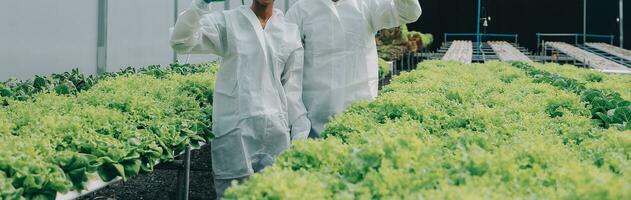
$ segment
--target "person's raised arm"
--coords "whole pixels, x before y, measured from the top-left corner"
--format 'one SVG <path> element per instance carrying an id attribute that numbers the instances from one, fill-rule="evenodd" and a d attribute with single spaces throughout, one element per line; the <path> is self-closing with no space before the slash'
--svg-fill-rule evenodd
<path id="1" fill-rule="evenodd" d="M 221 56 L 225 55 L 226 47 L 226 41 L 225 18 L 222 12 L 217 12 L 211 13 L 208 4 L 209 0 L 194 0 L 189 9 L 180 14 L 175 26 L 171 32 L 171 38 L 170 42 L 172 47 L 177 53 L 190 54 L 215 54 Z"/>
<path id="2" fill-rule="evenodd" d="M 296 37 L 294 40 L 295 42 L 292 49 L 294 49 L 290 55 L 286 63 L 282 74 L 281 79 L 287 98 L 289 120 L 291 139 L 292 141 L 296 140 L 307 139 L 308 136 L 311 129 L 311 124 L 307 116 L 307 111 L 303 103 L 302 94 L 304 58 L 304 50 L 299 37 L 300 37 L 297 32 L 294 37 Z"/>
<path id="3" fill-rule="evenodd" d="M 367 7 L 369 12 L 367 15 L 374 32 L 383 29 L 387 28 L 391 28 L 399 26 L 403 24 L 412 23 L 418 20 L 422 13 L 422 10 L 420 6 L 419 0 L 366 0 Z"/>

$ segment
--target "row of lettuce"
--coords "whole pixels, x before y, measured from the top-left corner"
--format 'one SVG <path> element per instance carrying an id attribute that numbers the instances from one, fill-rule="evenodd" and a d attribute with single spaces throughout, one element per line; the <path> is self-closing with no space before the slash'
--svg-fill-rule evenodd
<path id="1" fill-rule="evenodd" d="M 87 75 L 80 73 L 78 69 L 73 69 L 72 71 L 58 74 L 53 74 L 49 76 L 40 76 L 36 75 L 33 79 L 24 80 L 14 79 L 10 79 L 0 83 L 0 105 L 4 106 L 8 105 L 8 99 L 20 100 L 23 101 L 28 99 L 34 94 L 49 92 L 53 92 L 62 95 L 75 95 L 80 92 L 85 91 L 91 88 L 100 80 L 107 79 L 119 76 L 135 74 L 143 74 L 152 75 L 159 78 L 167 75 L 171 73 L 178 73 L 183 75 L 203 72 L 208 69 L 196 65 L 186 64 L 181 64 L 175 63 L 166 68 L 156 65 L 151 66 L 144 68 L 138 68 L 128 67 L 117 72 L 110 72 L 99 75 L 100 76 Z"/>
<path id="2" fill-rule="evenodd" d="M 125 179 L 144 172 L 150 172 L 157 163 L 172 160 L 188 146 L 198 146 L 209 141 L 213 136 L 210 132 L 212 107 L 212 94 L 217 67 L 213 64 L 199 65 L 185 65 L 175 64 L 165 68 L 153 67 L 137 70 L 132 68 L 119 72 L 96 77 L 82 75 L 75 71 L 65 74 L 42 77 L 27 81 L 8 81 L 1 87 L 3 104 L 0 108 L 0 199 L 55 199 L 58 193 L 84 189 L 88 180 L 96 173 L 104 181 L 109 181 L 119 177 Z M 59 88 L 71 88 L 67 90 Z"/>
<path id="3" fill-rule="evenodd" d="M 574 78 L 570 78 L 543 70 L 526 63 L 513 63 L 513 66 L 522 69 L 538 83 L 547 83 L 565 91 L 569 91 L 581 96 L 581 101 L 590 106 L 591 115 L 594 123 L 605 128 L 616 127 L 623 130 L 631 130 L 631 101 L 625 100 L 619 92 L 628 92 L 629 88 L 620 90 L 619 88 L 608 86 L 602 83 L 604 80 L 610 82 L 609 78 L 605 78 L 602 74 L 592 72 L 583 76 L 591 84 L 589 88 L 586 83 Z M 618 84 L 625 85 L 624 79 L 622 79 Z"/>
<path id="4" fill-rule="evenodd" d="M 586 100 L 584 91 L 591 89 L 614 96 L 618 93 L 628 92 L 630 77 L 604 75 L 593 71 L 573 69 L 564 66 L 497 62 L 468 65 L 452 62 L 428 61 L 418 65 L 418 70 L 400 75 L 389 85 L 385 87 L 375 101 L 354 104 L 343 114 L 334 118 L 326 127 L 324 139 L 300 142 L 293 145 L 292 149 L 280 156 L 274 166 L 252 177 L 246 182 L 228 190 L 226 199 L 631 199 L 631 131 L 623 130 L 625 125 L 606 128 L 593 116 L 593 101 Z M 555 74 L 547 71 L 557 67 L 566 70 L 561 77 L 574 77 L 583 90 L 572 90 L 566 82 L 541 80 Z M 627 84 L 626 88 L 617 84 Z"/>
<path id="5" fill-rule="evenodd" d="M 585 69 L 578 69 L 574 66 L 570 65 L 544 64 L 535 64 L 534 66 L 538 69 L 543 70 L 563 76 L 569 78 L 574 79 L 586 84 L 587 88 L 603 90 L 614 91 L 619 93 L 621 97 L 627 100 L 631 100 L 631 90 L 629 89 L 631 86 L 631 80 L 628 75 L 608 75 L 591 70 Z"/>

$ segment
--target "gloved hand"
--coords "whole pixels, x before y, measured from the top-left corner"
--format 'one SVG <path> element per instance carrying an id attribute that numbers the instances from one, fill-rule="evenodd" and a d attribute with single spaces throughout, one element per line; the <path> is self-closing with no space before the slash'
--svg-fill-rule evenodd
<path id="1" fill-rule="evenodd" d="M 290 136 L 291 134 L 291 139 L 292 141 L 299 140 L 307 139 L 311 130 L 311 123 L 309 119 L 305 116 L 302 116 L 291 125 Z"/>
<path id="2" fill-rule="evenodd" d="M 213 1 L 214 0 L 194 0 L 193 3 L 196 7 L 202 10 L 209 10 L 209 3 Z"/>

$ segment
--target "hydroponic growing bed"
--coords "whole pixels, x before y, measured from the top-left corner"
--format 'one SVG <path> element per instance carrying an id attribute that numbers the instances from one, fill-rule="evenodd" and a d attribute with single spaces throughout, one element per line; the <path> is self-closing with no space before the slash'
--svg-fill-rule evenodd
<path id="1" fill-rule="evenodd" d="M 228 190 L 226 199 L 537 199 L 631 199 L 631 106 L 629 90 L 631 76 L 608 75 L 596 71 L 549 64 L 489 62 L 485 64 L 467 64 L 449 61 L 429 61 L 420 63 L 416 71 L 403 73 L 386 86 L 374 102 L 357 102 L 327 125 L 323 139 L 298 142 L 278 159 L 275 165 L 245 182 Z M 102 183 L 118 179 L 127 179 L 139 173 L 150 172 L 156 163 L 170 160 L 188 146 L 196 146 L 211 139 L 211 103 L 216 67 L 209 65 L 201 66 L 175 65 L 167 69 L 150 68 L 146 70 L 124 72 L 101 77 L 87 77 L 76 74 L 37 78 L 31 81 L 3 84 L 0 114 L 0 199 L 52 199 L 88 188 L 90 180 Z"/>
<path id="2" fill-rule="evenodd" d="M 28 81 L 11 81 L 4 83 L 0 89 L 2 95 L 0 111 L 0 199 L 41 199 L 72 198 L 87 190 L 100 188 L 109 182 L 119 179 L 125 180 L 140 173 L 149 173 L 158 162 L 173 160 L 175 156 L 189 147 L 197 147 L 211 139 L 212 90 L 216 65 L 184 65 L 174 64 L 167 68 L 150 67 L 142 70 L 131 69 L 98 77 L 84 76 L 76 72 L 36 78 Z"/>
<path id="3" fill-rule="evenodd" d="M 324 139 L 299 142 L 277 160 L 275 165 L 241 185 L 229 189 L 226 199 L 627 199 L 631 198 L 631 128 L 629 124 L 631 103 L 620 98 L 615 89 L 597 90 L 583 80 L 577 80 L 536 68 L 526 63 L 509 63 L 493 62 L 469 65 L 457 62 L 429 61 L 420 64 L 417 71 L 402 74 L 385 87 L 375 102 L 356 103 L 326 126 Z M 605 81 L 612 76 L 600 74 Z"/>

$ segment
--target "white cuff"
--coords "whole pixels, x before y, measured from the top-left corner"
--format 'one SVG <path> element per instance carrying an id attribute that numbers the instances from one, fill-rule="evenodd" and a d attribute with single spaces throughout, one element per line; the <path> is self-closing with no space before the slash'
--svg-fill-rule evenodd
<path id="1" fill-rule="evenodd" d="M 311 124 L 310 120 L 305 116 L 307 115 L 304 115 L 295 121 L 292 125 L 290 132 L 292 142 L 293 141 L 307 139 L 309 135 L 311 128 Z"/>

